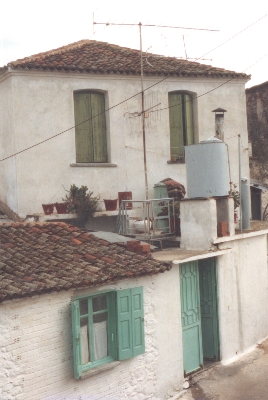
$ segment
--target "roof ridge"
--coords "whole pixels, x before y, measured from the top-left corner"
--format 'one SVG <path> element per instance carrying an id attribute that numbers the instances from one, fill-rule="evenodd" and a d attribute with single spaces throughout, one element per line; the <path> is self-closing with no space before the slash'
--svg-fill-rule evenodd
<path id="1" fill-rule="evenodd" d="M 83 39 L 82 40 L 65 45 L 58 48 L 49 50 L 31 55 L 23 58 L 12 61 L 7 64 L 7 66 L 11 65 L 16 62 L 30 60 L 39 56 L 41 57 L 47 55 L 62 54 L 72 49 L 82 47 L 82 45 L 86 44 L 90 42 L 96 42 L 95 40 Z"/>
<path id="2" fill-rule="evenodd" d="M 116 44 L 88 39 L 84 39 L 79 41 L 44 52 L 39 53 L 20 59 L 11 62 L 1 69 L 2 71 L 6 70 L 8 66 L 14 69 L 44 71 L 54 71 L 75 72 L 97 74 L 140 75 L 140 50 L 127 47 L 122 47 Z M 203 77 L 212 78 L 240 78 L 247 79 L 251 76 L 245 74 L 208 65 L 195 61 L 191 61 L 163 55 L 143 52 L 144 62 L 144 76 L 151 76 Z"/>

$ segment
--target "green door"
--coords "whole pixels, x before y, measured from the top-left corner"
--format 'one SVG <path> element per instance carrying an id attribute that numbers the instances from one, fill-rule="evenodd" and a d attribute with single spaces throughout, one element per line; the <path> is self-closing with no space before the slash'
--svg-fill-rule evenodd
<path id="1" fill-rule="evenodd" d="M 202 345 L 201 320 L 200 309 L 199 279 L 198 261 L 181 264 L 180 269 L 180 278 L 181 300 L 182 333 L 183 351 L 184 375 L 188 374 L 202 367 L 203 362 Z"/>
<path id="2" fill-rule="evenodd" d="M 215 258 L 209 258 L 199 261 L 199 280 L 200 294 L 201 316 L 202 335 L 203 357 L 208 360 L 219 360 L 219 345 L 218 322 L 217 297 L 216 268 Z"/>

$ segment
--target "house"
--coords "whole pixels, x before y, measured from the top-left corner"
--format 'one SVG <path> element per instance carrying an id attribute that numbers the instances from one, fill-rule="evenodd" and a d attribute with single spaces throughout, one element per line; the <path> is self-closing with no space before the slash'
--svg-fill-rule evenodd
<path id="1" fill-rule="evenodd" d="M 0 385 L 1 395 L 10 399 L 59 399 L 74 400 L 91 398 L 120 400 L 126 398 L 163 400 L 180 391 L 185 377 L 206 365 L 207 361 L 229 363 L 252 349 L 268 335 L 267 262 L 267 222 L 255 222 L 248 231 L 234 232 L 233 197 L 203 198 L 181 200 L 181 249 L 176 248 L 155 252 L 148 256 L 148 245 L 141 245 L 132 240 L 125 244 L 112 243 L 78 228 L 60 222 L 32 223 L 0 223 L 0 297 L 1 365 L 4 372 Z M 228 232 L 223 230 L 219 233 L 217 228 L 224 215 L 228 221 Z"/>
<path id="2" fill-rule="evenodd" d="M 114 399 L 152 397 L 162 399 L 168 391 L 180 386 L 183 374 L 179 341 L 175 340 L 174 347 L 169 346 L 173 336 L 179 335 L 179 325 L 159 324 L 160 320 L 169 319 L 178 320 L 178 308 L 168 309 L 166 298 L 170 289 L 175 297 L 179 286 L 174 284 L 172 274 L 165 273 L 171 268 L 169 264 L 157 261 L 147 256 L 128 251 L 123 245 L 107 242 L 75 227 L 59 223 L 10 223 L 0 225 L 0 251 L 1 255 L 0 298 L 1 366 L 2 376 L 0 386 L 2 399 L 62 399 L 99 398 Z M 141 245 L 138 251 L 142 253 L 144 249 Z"/>
<path id="3" fill-rule="evenodd" d="M 268 92 L 268 82 L 263 83 L 246 89 L 247 115 L 249 140 L 250 140 L 252 149 L 249 166 L 250 166 L 251 186 L 252 219 L 262 220 L 265 216 L 266 212 L 267 200 L 268 168 L 267 154 L 268 144 L 268 110 L 267 106 Z"/>
<path id="4" fill-rule="evenodd" d="M 248 133 L 252 146 L 252 152 L 250 162 L 250 168 L 251 178 L 264 183 L 268 183 L 267 147 L 268 143 L 268 112 L 267 108 L 268 90 L 268 82 L 265 82 L 247 89 L 246 90 L 247 115 L 248 125 Z"/>
<path id="5" fill-rule="evenodd" d="M 0 69 L 0 200 L 21 217 L 43 212 L 41 205 L 60 201 L 72 184 L 85 185 L 102 199 L 117 199 L 119 191 L 131 191 L 133 200 L 145 200 L 144 160 L 141 115 L 140 51 L 91 40 L 83 40 L 66 46 L 11 62 Z M 245 100 L 245 83 L 250 79 L 248 75 L 185 60 L 151 54 L 146 52 L 144 56 L 145 131 L 149 198 L 153 197 L 153 185 L 167 177 L 171 177 L 186 187 L 186 176 L 184 152 L 184 145 L 200 142 L 218 133 L 219 123 L 224 131 L 224 139 L 229 147 L 231 180 L 238 185 L 238 146 L 234 138 L 240 133 L 244 149 L 248 149 Z M 242 152 L 242 175 L 249 176 L 247 150 Z M 215 120 L 217 110 L 224 112 L 224 122 Z"/>

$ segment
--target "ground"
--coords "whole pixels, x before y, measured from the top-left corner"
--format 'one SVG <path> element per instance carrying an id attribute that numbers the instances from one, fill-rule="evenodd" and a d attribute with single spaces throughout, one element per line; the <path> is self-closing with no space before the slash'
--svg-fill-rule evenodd
<path id="1" fill-rule="evenodd" d="M 195 374 L 190 381 L 190 387 L 180 396 L 175 398 L 182 400 L 264 400 L 268 399 L 268 339 L 267 339 L 250 353 L 244 356 L 238 361 L 228 365 L 223 365 L 219 364 L 205 371 Z"/>

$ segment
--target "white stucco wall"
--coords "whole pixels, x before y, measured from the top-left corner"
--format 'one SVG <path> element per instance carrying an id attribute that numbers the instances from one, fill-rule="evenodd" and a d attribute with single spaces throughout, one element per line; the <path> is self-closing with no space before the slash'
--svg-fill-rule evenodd
<path id="1" fill-rule="evenodd" d="M 0 175 L 3 180 L 12 179 L 15 183 L 14 194 L 16 201 L 11 200 L 4 186 L 0 193 L 0 200 L 7 200 L 9 206 L 22 216 L 36 212 L 42 212 L 41 204 L 59 201 L 65 194 L 63 186 L 68 189 L 73 182 L 77 185 L 87 185 L 96 195 L 100 194 L 101 198 L 116 198 L 118 191 L 130 190 L 133 194 L 133 199 L 145 199 L 141 119 L 129 114 L 141 111 L 140 95 L 110 110 L 107 114 L 107 122 L 109 141 L 110 162 L 118 165 L 114 168 L 86 167 L 71 167 L 70 163 L 75 163 L 75 134 L 73 129 L 57 137 L 11 159 L 0 163 Z M 13 105 L 12 124 L 15 140 L 12 146 L 4 144 L 1 152 L 4 157 L 28 147 L 74 126 L 74 117 L 73 94 L 74 90 L 91 89 L 106 91 L 106 107 L 112 107 L 140 91 L 140 77 L 107 76 L 102 75 L 26 72 L 12 71 L 0 80 L 0 90 L 2 94 L 0 109 L 9 109 L 5 102 L 5 96 L 11 96 L 10 101 Z M 241 133 L 243 147 L 247 148 L 247 134 L 244 80 L 234 80 L 207 94 L 203 94 L 226 82 L 222 79 L 186 78 L 169 78 L 145 92 L 145 109 L 155 106 L 146 121 L 147 158 L 149 190 L 149 197 L 153 197 L 153 184 L 169 176 L 186 185 L 185 164 L 166 164 L 170 157 L 168 91 L 180 90 L 189 91 L 199 96 L 195 101 L 195 134 L 198 142 L 214 135 L 215 131 L 215 115 L 210 111 L 219 107 L 226 109 L 224 127 L 226 142 L 229 146 L 232 177 L 232 181 L 238 184 L 238 150 L 237 141 L 234 137 Z M 249 176 L 247 151 L 243 151 L 243 176 Z M 4 136 L 11 119 L 6 118 L 1 126 L 0 137 Z M 145 78 L 145 88 L 158 82 L 160 78 Z M 16 170 L 6 167 L 9 163 L 16 163 Z M 12 85 L 12 95 L 9 94 Z"/>
<path id="2" fill-rule="evenodd" d="M 14 154 L 16 151 L 16 143 L 14 131 L 14 118 L 13 96 L 12 79 L 6 79 L 0 83 L 0 160 L 8 154 Z M 15 211 L 18 210 L 18 198 L 17 175 L 17 171 L 16 158 L 14 157 L 0 163 L 0 198 L 4 203 L 8 204 L 11 209 Z"/>
<path id="3" fill-rule="evenodd" d="M 217 217 L 216 200 L 212 198 L 207 199 L 197 199 L 182 201 L 180 205 L 181 234 L 180 248 L 191 250 L 208 250 L 213 247 L 212 244 L 217 237 Z"/>
<path id="4" fill-rule="evenodd" d="M 175 264 L 170 271 L 156 276 L 125 280 L 113 285 L 108 285 L 92 289 L 75 290 L 4 302 L 0 306 L 0 334 L 1 340 L 0 363 L 0 398 L 4 400 L 83 400 L 88 398 L 118 400 L 124 399 L 143 400 L 149 399 L 158 400 L 168 399 L 173 390 L 180 390 L 183 379 L 182 332 L 181 323 L 179 265 Z M 146 354 L 122 362 L 114 368 L 77 382 L 73 378 L 73 370 L 70 303 L 74 297 L 107 289 L 121 289 L 138 286 L 144 286 L 145 332 Z M 267 291 L 268 287 L 267 264 L 266 233 L 258 236 L 225 242 L 222 246 L 229 249 L 226 253 L 216 257 L 218 294 L 220 349 L 222 363 L 229 362 L 251 348 L 268 335 L 268 321 L 267 317 L 268 305 Z"/>
<path id="5" fill-rule="evenodd" d="M 102 399 L 119 400 L 124 399 L 143 400 L 148 399 L 161 400 L 169 398 L 169 393 L 180 388 L 183 380 L 182 350 L 181 343 L 181 328 L 179 304 L 179 280 L 178 269 L 174 268 L 169 272 L 156 276 L 122 281 L 116 285 L 108 285 L 102 288 L 92 289 L 75 290 L 38 296 L 30 298 L 5 302 L 0 306 L 0 330 L 1 342 L 0 361 L 1 368 L 0 375 L 0 398 L 4 400 L 43 400 L 48 399 L 59 400 Z M 123 361 L 114 368 L 76 382 L 73 378 L 73 367 L 71 325 L 70 302 L 75 296 L 112 288 L 121 289 L 138 286 L 144 286 L 145 332 L 146 354 Z"/>
<path id="6" fill-rule="evenodd" d="M 224 243 L 224 247 L 232 248 L 231 252 L 217 258 L 218 287 L 220 338 L 222 362 L 226 362 L 236 356 L 248 350 L 268 335 L 268 286 L 267 263 L 267 247 L 266 234 L 262 235 Z"/>

